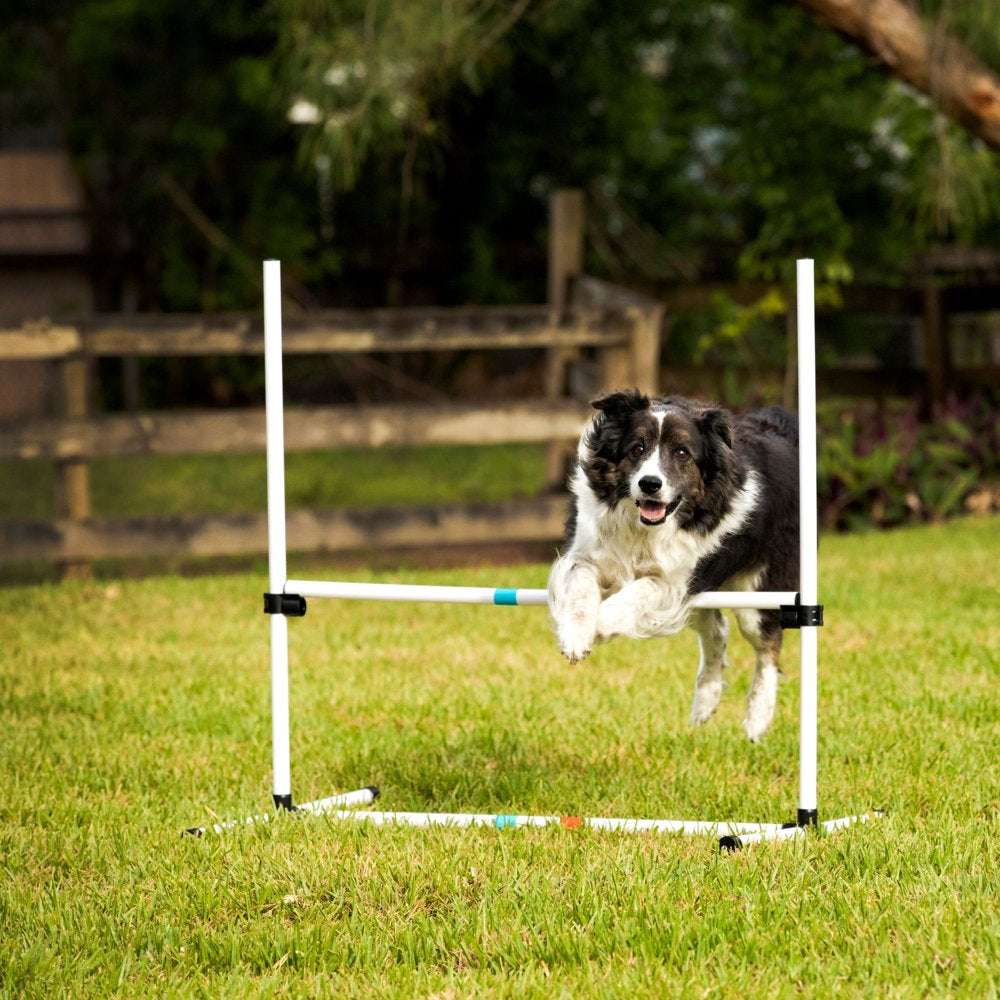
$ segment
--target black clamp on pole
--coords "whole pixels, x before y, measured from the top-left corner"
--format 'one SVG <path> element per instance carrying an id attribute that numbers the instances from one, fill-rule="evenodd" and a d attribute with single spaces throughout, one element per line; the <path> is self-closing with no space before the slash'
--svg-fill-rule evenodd
<path id="1" fill-rule="evenodd" d="M 307 607 L 306 599 L 300 595 L 279 593 L 264 593 L 264 614 L 281 614 L 287 617 L 305 617 Z"/>
<path id="2" fill-rule="evenodd" d="M 805 809 L 799 808 L 797 811 L 797 817 L 795 826 L 800 827 L 818 827 L 818 809 Z"/>
<path id="3" fill-rule="evenodd" d="M 805 605 L 800 602 L 799 595 L 796 595 L 796 603 L 792 605 L 781 605 L 779 609 L 780 619 L 780 628 L 785 629 L 795 629 L 807 626 L 814 627 L 822 626 L 824 622 L 824 608 L 823 604 L 811 605 Z"/>

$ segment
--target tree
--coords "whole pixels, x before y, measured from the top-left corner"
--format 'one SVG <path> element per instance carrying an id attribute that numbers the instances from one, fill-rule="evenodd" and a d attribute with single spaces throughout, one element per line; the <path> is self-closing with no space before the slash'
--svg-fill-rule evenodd
<path id="1" fill-rule="evenodd" d="M 732 276 L 741 253 L 740 272 L 749 277 L 771 277 L 778 262 L 813 247 L 828 277 L 846 275 L 849 247 L 868 221 L 876 237 L 889 207 L 893 159 L 883 148 L 871 151 L 865 169 L 831 150 L 863 151 L 869 143 L 885 85 L 847 45 L 810 25 L 803 12 L 758 0 L 734 0 L 713 4 L 643 0 L 625 7 L 583 0 L 528 7 L 483 49 L 458 31 L 436 47 L 443 30 L 429 14 L 403 44 L 400 17 L 373 3 L 377 18 L 361 25 L 361 7 L 335 31 L 310 21 L 309 40 L 289 65 L 290 93 L 307 94 L 316 114 L 306 136 L 310 157 L 322 152 L 337 164 L 339 180 L 356 184 L 369 214 L 386 202 L 372 195 L 373 178 L 396 176 L 400 199 L 393 215 L 408 222 L 395 264 L 403 273 L 409 267 L 404 248 L 438 234 L 455 255 L 442 270 L 456 277 L 450 295 L 479 298 L 538 296 L 540 289 L 497 281 L 498 266 L 516 233 L 533 234 L 544 227 L 546 193 L 564 184 L 586 187 L 591 207 L 592 266 L 622 280 L 689 280 L 697 276 Z M 338 200 L 340 224 L 351 218 L 353 196 L 350 186 Z M 471 74 L 463 53 L 470 44 L 480 55 Z M 292 24 L 285 37 L 304 33 Z"/>
<path id="2" fill-rule="evenodd" d="M 942 16 L 935 25 L 928 24 L 914 5 L 903 0 L 796 0 L 804 7 L 813 12 L 821 23 L 834 28 L 877 57 L 897 76 L 929 97 L 944 112 L 996 150 L 1000 151 L 1000 77 L 949 31 L 947 22 Z"/>
<path id="3" fill-rule="evenodd" d="M 544 227 L 546 192 L 565 184 L 587 188 L 591 212 L 591 266 L 621 280 L 678 281 L 719 276 L 778 279 L 782 263 L 805 251 L 818 257 L 821 274 L 833 281 L 901 269 L 924 240 L 985 235 L 1000 213 L 997 162 L 940 121 L 919 96 L 872 70 L 870 61 L 832 32 L 821 30 L 801 7 L 762 1 L 640 0 L 625 7 L 581 0 L 521 7 L 511 2 L 484 5 L 505 30 L 455 20 L 447 31 L 440 12 L 469 7 L 421 0 L 415 28 L 407 10 L 377 2 L 340 5 L 334 26 L 316 20 L 314 11 L 332 9 L 303 2 L 312 19 L 283 26 L 289 96 L 308 99 L 313 115 L 304 136 L 309 158 L 321 156 L 343 186 L 335 208 L 341 235 L 367 214 L 371 239 L 396 242 L 389 266 L 403 286 L 442 248 L 441 273 L 451 276 L 445 297 L 536 298 L 540 290 L 512 277 L 506 258 L 514 241 Z"/>
<path id="4" fill-rule="evenodd" d="M 126 286 L 139 308 L 231 308 L 252 303 L 260 256 L 279 255 L 320 301 L 359 304 L 416 301 L 511 301 L 542 297 L 547 195 L 556 186 L 583 186 L 590 196 L 589 268 L 622 281 L 657 283 L 736 277 L 781 281 L 783 262 L 810 253 L 828 280 L 901 274 L 922 239 L 992 239 L 998 235 L 1000 179 L 995 155 L 948 124 L 913 89 L 871 69 L 871 60 L 796 5 L 755 0 L 637 0 L 627 5 L 595 0 L 414 0 L 406 5 L 384 0 L 284 0 L 273 6 L 245 0 L 183 6 L 164 0 L 14 0 L 0 38 L 0 132 L 12 103 L 56 116 L 87 190 L 103 308 L 119 306 Z M 975 6 L 939 2 L 953 19 Z M 961 22 L 959 38 L 974 34 L 972 24 Z M 978 58 L 994 57 L 977 41 Z"/>

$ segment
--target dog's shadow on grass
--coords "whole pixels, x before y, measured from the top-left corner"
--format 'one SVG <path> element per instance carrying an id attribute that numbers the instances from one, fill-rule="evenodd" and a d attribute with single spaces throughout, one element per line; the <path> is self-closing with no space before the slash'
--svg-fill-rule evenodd
<path id="1" fill-rule="evenodd" d="M 383 791 L 377 808 L 395 811 L 467 812 L 563 815 L 669 815 L 673 818 L 717 818 L 735 810 L 792 803 L 797 779 L 797 751 L 793 729 L 772 734 L 763 745 L 751 745 L 736 727 L 699 728 L 661 725 L 630 732 L 591 725 L 586 741 L 561 741 L 546 732 L 529 733 L 500 726 L 470 726 L 445 734 L 431 732 L 393 733 L 391 755 L 374 746 L 354 748 L 341 763 L 342 782 L 343 789 L 374 783 Z"/>

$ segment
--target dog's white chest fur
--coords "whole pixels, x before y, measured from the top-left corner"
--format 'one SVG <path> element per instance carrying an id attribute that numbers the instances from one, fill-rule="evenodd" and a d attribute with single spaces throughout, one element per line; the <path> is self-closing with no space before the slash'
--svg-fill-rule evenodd
<path id="1" fill-rule="evenodd" d="M 676 518 L 670 518 L 661 526 L 649 527 L 641 523 L 632 504 L 625 500 L 612 507 L 602 504 L 593 494 L 582 471 L 578 469 L 571 484 L 577 500 L 577 522 L 572 546 L 555 564 L 550 585 L 558 585 L 561 574 L 556 572 L 561 563 L 565 572 L 581 560 L 591 563 L 596 570 L 603 598 L 620 589 L 626 584 L 642 577 L 658 577 L 685 597 L 689 582 L 698 563 L 718 549 L 725 538 L 739 531 L 756 504 L 759 488 L 756 477 L 750 472 L 741 490 L 733 498 L 730 510 L 715 528 L 705 534 L 680 529 Z"/>

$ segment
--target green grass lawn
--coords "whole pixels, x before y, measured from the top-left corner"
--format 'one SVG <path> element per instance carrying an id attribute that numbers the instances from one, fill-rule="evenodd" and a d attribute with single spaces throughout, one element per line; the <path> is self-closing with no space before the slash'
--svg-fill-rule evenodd
<path id="1" fill-rule="evenodd" d="M 511 444 L 491 446 L 442 446 L 419 448 L 345 449 L 334 452 L 289 452 L 286 456 L 286 493 L 288 507 L 405 506 L 409 504 L 509 499 L 535 495 L 544 485 L 544 445 Z M 248 454 L 136 456 L 96 459 L 91 462 L 91 495 L 95 517 L 195 514 L 239 514 L 263 510 L 266 505 L 266 467 L 264 454 Z M 55 513 L 55 475 L 52 461 L 0 460 L 0 519 L 52 518 Z M 400 495 L 400 483 L 406 483 L 406 495 Z"/>
<path id="2" fill-rule="evenodd" d="M 883 807 L 883 820 L 825 836 L 720 855 L 711 839 L 548 828 L 516 831 L 376 828 L 294 816 L 199 839 L 179 836 L 184 827 L 258 812 L 271 799 L 267 627 L 258 605 L 266 580 L 252 575 L 31 586 L 0 591 L 0 758 L 5 787 L 0 812 L 0 997 L 533 997 L 997 996 L 1000 959 L 998 910 L 1000 518 L 889 533 L 823 538 L 820 577 L 827 624 L 820 633 L 820 810 L 826 818 Z M 312 602 L 306 619 L 291 622 L 293 784 L 300 801 L 376 782 L 383 790 L 382 808 L 782 821 L 796 807 L 798 665 L 792 640 L 775 725 L 761 746 L 747 745 L 738 728 L 752 661 L 747 645 L 733 640 L 730 686 L 715 720 L 697 731 L 686 725 L 697 653 L 694 638 L 611 643 L 574 668 L 558 657 L 542 610 Z M 541 587 L 546 566 L 406 574 L 409 580 Z"/>

